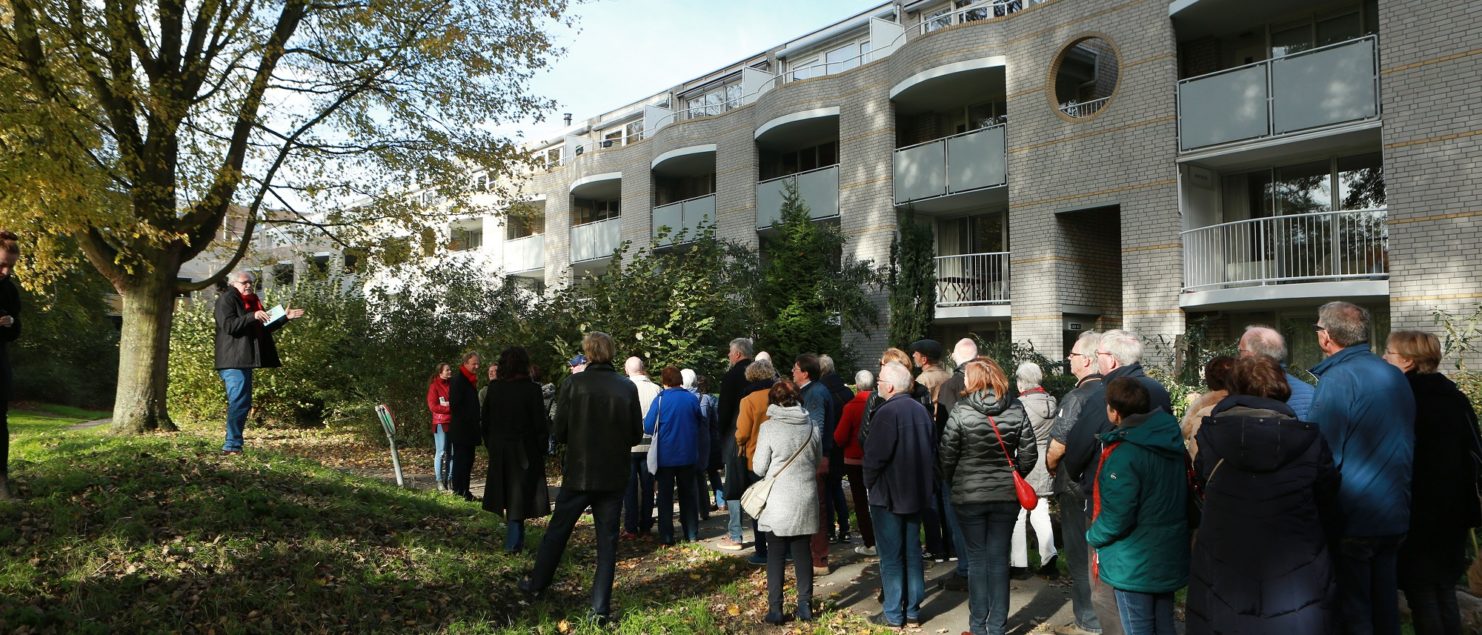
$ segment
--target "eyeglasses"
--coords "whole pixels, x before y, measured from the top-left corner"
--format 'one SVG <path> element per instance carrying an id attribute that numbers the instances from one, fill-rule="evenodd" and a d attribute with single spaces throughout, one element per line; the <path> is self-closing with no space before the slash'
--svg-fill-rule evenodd
<path id="1" fill-rule="evenodd" d="M 1085 355 L 1080 353 L 1072 352 L 1067 357 L 1067 359 L 1072 359 L 1076 357 L 1089 357 Z"/>
<path id="2" fill-rule="evenodd" d="M 1320 332 L 1328 329 L 1320 324 L 1314 324 L 1312 325 L 1314 332 Z"/>
<path id="3" fill-rule="evenodd" d="M 1095 355 L 1100 356 L 1112 356 L 1112 353 L 1107 351 L 1097 351 L 1096 350 Z"/>

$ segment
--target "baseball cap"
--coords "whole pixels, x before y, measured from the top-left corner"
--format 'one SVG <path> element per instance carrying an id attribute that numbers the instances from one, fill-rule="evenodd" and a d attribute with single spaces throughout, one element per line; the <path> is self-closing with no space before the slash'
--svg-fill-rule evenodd
<path id="1" fill-rule="evenodd" d="M 577 354 L 568 361 L 568 367 L 574 367 L 587 364 L 588 360 L 584 354 Z"/>

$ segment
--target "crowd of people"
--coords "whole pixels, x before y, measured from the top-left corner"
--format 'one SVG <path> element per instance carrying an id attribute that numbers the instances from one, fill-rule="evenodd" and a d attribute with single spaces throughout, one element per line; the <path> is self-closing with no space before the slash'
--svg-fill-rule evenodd
<path id="1" fill-rule="evenodd" d="M 879 558 L 879 626 L 922 625 L 927 562 L 956 562 L 937 587 L 943 592 L 966 592 L 969 633 L 1005 633 L 1010 613 L 1010 579 L 1033 576 L 1027 529 L 1036 537 L 1039 575 L 1055 576 L 1062 560 L 1071 578 L 1072 619 L 1056 633 L 1173 634 L 1175 591 L 1188 587 L 1185 633 L 1399 633 L 1399 590 L 1408 602 L 1417 634 L 1461 633 L 1454 586 L 1468 564 L 1467 536 L 1482 520 L 1482 445 L 1472 404 L 1438 369 L 1442 351 L 1436 336 L 1411 330 L 1390 333 L 1383 357 L 1371 353 L 1369 312 L 1348 302 L 1323 304 L 1312 329 L 1325 358 L 1313 368 L 1315 387 L 1287 371 L 1284 337 L 1270 327 L 1250 326 L 1240 337 L 1238 357 L 1216 357 L 1203 367 L 1208 391 L 1191 399 L 1180 422 L 1168 391 L 1143 370 L 1141 338 L 1122 329 L 1081 335 L 1065 362 L 1077 385 L 1058 399 L 1043 387 L 1044 369 L 1020 363 L 1011 376 L 967 339 L 956 343 L 947 365 L 943 345 L 928 339 L 883 351 L 874 370 L 860 370 L 849 387 L 826 354 L 800 353 L 786 371 L 744 337 L 732 341 L 716 398 L 693 371 L 666 365 L 654 383 L 643 360 L 630 357 L 618 371 L 611 337 L 588 332 L 560 387 L 542 386 L 524 348 L 506 348 L 481 383 L 477 353 L 435 368 L 428 387 L 438 486 L 473 501 L 470 481 L 475 447 L 484 444 L 490 457 L 481 504 L 506 520 L 505 550 L 523 550 L 525 521 L 551 515 L 533 566 L 517 586 L 535 596 L 550 586 L 576 521 L 589 508 L 594 519 L 597 556 L 590 615 L 608 621 L 618 542 L 628 540 L 697 541 L 702 517 L 715 510 L 728 516 L 718 549 L 753 552 L 749 560 L 768 571 L 768 624 L 813 620 L 812 580 L 831 571 L 830 544 L 854 544 L 854 554 Z M 545 455 L 563 447 L 560 492 L 552 505 L 546 483 Z M 782 592 L 789 558 L 793 562 L 798 604 L 786 612 Z M 254 309 L 235 294 L 218 308 L 240 319 Z M 246 334 L 271 335 L 247 322 Z"/>

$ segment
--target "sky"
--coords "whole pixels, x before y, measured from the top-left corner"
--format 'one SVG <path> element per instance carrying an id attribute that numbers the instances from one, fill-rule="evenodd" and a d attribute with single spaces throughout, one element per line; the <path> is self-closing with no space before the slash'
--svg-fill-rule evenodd
<path id="1" fill-rule="evenodd" d="M 881 0 L 596 0 L 573 8 L 579 20 L 575 29 L 557 28 L 557 41 L 567 49 L 565 56 L 554 62 L 550 70 L 535 77 L 530 87 L 535 94 L 557 100 L 558 107 L 542 122 L 510 127 L 503 132 L 520 134 L 527 141 L 552 138 L 565 128 L 561 113 L 571 112 L 574 123 L 611 111 L 843 19 L 877 5 Z"/>

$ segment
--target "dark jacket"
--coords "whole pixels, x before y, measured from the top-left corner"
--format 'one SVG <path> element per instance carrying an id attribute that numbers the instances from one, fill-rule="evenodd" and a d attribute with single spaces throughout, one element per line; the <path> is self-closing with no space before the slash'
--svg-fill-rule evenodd
<path id="1" fill-rule="evenodd" d="M 1320 377 L 1310 413 L 1311 420 L 1317 423 L 1333 455 L 1334 463 L 1343 475 L 1340 493 L 1345 525 L 1344 535 L 1364 537 L 1401 535 L 1408 532 L 1416 407 L 1412 391 L 1402 372 L 1369 351 L 1368 343 L 1359 343 L 1336 352 L 1313 368 L 1312 372 Z"/>
<path id="2" fill-rule="evenodd" d="M 700 404 L 706 435 L 705 444 L 705 453 L 706 459 L 704 468 L 710 470 L 721 470 L 724 466 L 723 442 L 722 438 L 717 406 L 718 402 L 714 395 L 695 392 Z"/>
<path id="3" fill-rule="evenodd" d="M 824 456 L 830 460 L 830 474 L 843 475 L 843 446 L 835 442 L 835 433 L 839 424 L 845 404 L 853 400 L 855 394 L 848 387 L 837 373 L 827 373 L 821 377 L 820 381 L 829 392 L 830 396 L 830 409 L 825 428 L 826 433 L 823 439 L 824 447 Z"/>
<path id="4" fill-rule="evenodd" d="M 1217 403 L 1196 434 L 1199 451 L 1195 464 L 1197 476 L 1204 482 L 1205 504 L 1193 554 L 1187 606 L 1187 633 L 1324 635 L 1335 625 L 1335 577 L 1327 542 L 1338 528 L 1337 495 L 1340 478 L 1317 426 L 1299 420 L 1285 402 L 1234 394 Z"/>
<path id="5" fill-rule="evenodd" d="M 951 483 L 952 503 L 956 505 L 1018 501 L 1005 447 L 1014 458 L 1014 468 L 1023 476 L 1027 475 L 1038 462 L 1037 443 L 1022 406 L 1017 400 L 993 394 L 990 388 L 957 400 L 945 426 L 940 445 L 941 478 Z M 989 418 L 997 428 L 997 436 L 990 424 Z M 999 435 L 1004 443 L 1000 448 Z"/>
<path id="6" fill-rule="evenodd" d="M 644 433 L 654 436 L 653 442 L 658 446 L 658 467 L 675 467 L 694 466 L 702 462 L 702 415 L 698 398 L 691 392 L 681 387 L 670 387 L 663 390 L 650 406 L 643 423 Z"/>
<path id="7" fill-rule="evenodd" d="M 556 441 L 567 445 L 562 485 L 576 491 L 620 491 L 626 488 L 631 466 L 630 448 L 642 439 L 642 418 L 636 386 L 616 371 L 611 363 L 592 363 L 585 371 L 567 378 L 558 397 L 557 415 L 553 428 Z"/>
<path id="8" fill-rule="evenodd" d="M 927 409 L 914 399 L 903 395 L 884 401 L 872 418 L 872 431 L 864 441 L 862 469 L 871 505 L 881 505 L 891 513 L 906 515 L 932 510 L 934 476 L 932 428 L 933 423 Z"/>
<path id="9" fill-rule="evenodd" d="M 937 409 L 931 397 L 930 390 L 918 383 L 913 382 L 909 397 L 922 405 L 933 419 L 933 425 L 931 436 L 933 443 L 933 460 L 934 462 L 937 450 L 935 445 L 939 437 L 937 433 L 938 425 L 937 417 L 933 414 Z M 866 443 L 870 430 L 871 421 L 875 413 L 886 401 L 876 389 L 867 403 L 860 426 L 859 435 L 861 444 Z M 941 421 L 945 421 L 944 417 Z"/>
<path id="10" fill-rule="evenodd" d="M 1101 374 L 1091 374 L 1081 379 L 1077 386 L 1060 399 L 1055 422 L 1052 426 L 1050 434 L 1052 441 L 1057 441 L 1066 448 L 1057 467 L 1053 485 L 1056 493 L 1082 493 L 1079 486 L 1085 471 L 1090 468 L 1094 456 L 1095 436 L 1098 432 L 1086 428 L 1095 423 L 1088 417 L 1082 419 L 1081 414 L 1088 400 L 1094 396 L 1103 379 Z M 1076 447 L 1072 453 L 1073 442 Z M 1086 425 L 1079 425 L 1084 421 Z"/>
<path id="11" fill-rule="evenodd" d="M 483 437 L 489 458 L 483 502 L 483 509 L 504 515 L 507 520 L 514 521 L 542 517 L 548 514 L 550 501 L 545 476 L 545 453 L 549 431 L 541 388 L 528 378 L 495 380 L 488 385 L 481 416 Z"/>
<path id="12" fill-rule="evenodd" d="M 230 286 L 219 293 L 214 308 L 215 334 L 215 366 L 216 370 L 227 369 L 276 368 L 282 366 L 271 334 L 287 322 L 281 321 L 272 326 L 265 326 L 244 308 L 241 294 Z"/>
<path id="13" fill-rule="evenodd" d="M 749 482 L 753 479 L 736 444 L 736 420 L 744 390 L 749 383 L 745 378 L 745 370 L 753 361 L 749 359 L 744 359 L 730 367 L 721 380 L 717 407 L 721 436 L 725 478 L 724 485 L 724 497 L 728 500 L 738 500 Z"/>
<path id="14" fill-rule="evenodd" d="M 1285 401 L 1300 421 L 1313 421 L 1310 417 L 1310 411 L 1316 388 L 1312 385 L 1295 376 L 1289 372 L 1284 372 L 1292 395 Z"/>
<path id="15" fill-rule="evenodd" d="M 947 419 L 959 400 L 963 398 L 961 393 L 965 388 L 965 375 L 960 365 L 948 379 L 942 382 L 937 389 L 937 400 L 938 412 L 935 418 L 936 428 L 936 439 L 941 439 Z"/>
<path id="16" fill-rule="evenodd" d="M 1124 418 L 1123 423 L 1099 438 L 1108 448 L 1100 462 L 1093 498 L 1094 519 L 1087 533 L 1087 544 L 1095 549 L 1099 563 L 1099 579 L 1115 589 L 1144 593 L 1172 593 L 1186 584 L 1189 572 L 1189 528 L 1188 524 L 1186 454 L 1179 422 L 1168 412 L 1155 408 L 1153 412 Z"/>
<path id="17" fill-rule="evenodd" d="M 1415 445 L 1410 528 L 1399 554 L 1399 579 L 1402 587 L 1453 584 L 1467 568 L 1466 547 L 1468 530 L 1482 523 L 1482 515 L 1477 494 L 1479 482 L 1478 466 L 1482 459 L 1482 444 L 1478 438 L 1477 419 L 1472 405 L 1451 380 L 1438 373 L 1412 373 L 1406 375 L 1416 397 Z"/>
<path id="18" fill-rule="evenodd" d="M 461 367 L 455 367 L 452 376 L 449 380 L 449 405 L 451 416 L 449 428 L 449 442 L 460 445 L 477 445 L 481 443 L 483 424 L 481 420 L 482 412 L 478 388 L 463 373 Z"/>
<path id="19" fill-rule="evenodd" d="M 11 395 L 12 373 L 8 351 L 8 343 L 16 340 L 21 335 L 21 304 L 18 290 L 13 278 L 8 277 L 4 280 L 0 280 L 0 315 L 10 315 L 14 320 L 11 326 L 0 328 L 0 400 L 9 400 Z"/>
<path id="20" fill-rule="evenodd" d="M 1160 409 L 1172 414 L 1171 398 L 1166 389 L 1154 379 L 1148 377 L 1139 363 L 1124 366 L 1104 375 L 1102 381 L 1094 385 L 1081 407 L 1079 418 L 1066 443 L 1067 449 L 1063 463 L 1072 470 L 1071 474 L 1081 474 L 1077 481 L 1081 487 L 1083 496 L 1090 497 L 1093 489 L 1096 460 L 1102 448 L 1099 437 L 1113 429 L 1106 413 L 1105 385 L 1118 378 L 1125 377 L 1134 378 L 1148 390 L 1153 408 Z"/>

